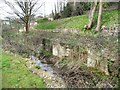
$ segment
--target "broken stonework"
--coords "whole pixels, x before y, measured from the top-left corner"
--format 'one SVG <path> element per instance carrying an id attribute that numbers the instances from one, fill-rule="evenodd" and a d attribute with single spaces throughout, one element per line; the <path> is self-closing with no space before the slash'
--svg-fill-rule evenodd
<path id="1" fill-rule="evenodd" d="M 62 46 L 58 43 L 59 44 L 54 44 L 52 48 L 53 55 L 56 56 L 60 57 L 60 58 L 64 56 L 69 56 L 70 52 L 70 49 L 68 48 L 66 48 Z"/>
<path id="2" fill-rule="evenodd" d="M 90 50 L 88 50 L 88 56 L 87 63 L 87 67 L 93 67 L 98 69 L 105 73 L 107 75 L 109 75 L 108 68 L 108 60 L 105 58 L 103 56 L 100 49 L 100 51 Z"/>

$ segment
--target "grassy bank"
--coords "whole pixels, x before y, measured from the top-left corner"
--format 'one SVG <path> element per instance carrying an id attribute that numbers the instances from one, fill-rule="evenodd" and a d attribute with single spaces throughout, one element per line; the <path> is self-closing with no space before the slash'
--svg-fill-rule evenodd
<path id="1" fill-rule="evenodd" d="M 61 29 L 65 28 L 69 29 L 70 28 L 77 28 L 81 30 L 82 30 L 84 29 L 84 25 L 88 23 L 88 16 L 86 15 L 82 15 L 80 16 L 76 16 L 68 18 L 61 19 L 52 21 L 53 22 L 47 21 L 43 22 L 39 22 L 41 20 L 38 20 L 38 24 L 38 25 L 34 27 L 37 29 L 54 29 L 63 28 Z M 113 24 L 118 24 L 118 10 L 112 10 L 114 11 L 109 11 L 103 12 L 102 17 L 102 25 L 109 26 L 109 27 L 115 25 Z M 94 21 L 93 20 L 94 25 L 92 29 L 94 29 L 96 27 L 97 19 L 97 15 L 99 14 L 95 14 Z"/>
<path id="2" fill-rule="evenodd" d="M 40 78 L 30 72 L 25 65 L 25 58 L 24 60 L 21 56 L 17 55 L 12 55 L 9 53 L 3 52 L 2 55 L 2 87 L 5 88 L 44 88 L 46 87 L 44 83 L 43 84 L 43 79 Z"/>

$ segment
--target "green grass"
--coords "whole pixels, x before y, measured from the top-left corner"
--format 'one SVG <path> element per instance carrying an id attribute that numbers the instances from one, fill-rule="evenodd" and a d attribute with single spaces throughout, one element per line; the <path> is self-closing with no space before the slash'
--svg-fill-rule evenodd
<path id="1" fill-rule="evenodd" d="M 86 15 L 82 15 L 82 16 L 71 17 L 70 19 L 67 23 L 63 24 L 61 28 L 68 28 L 66 29 L 73 28 L 78 28 L 82 30 L 83 29 L 85 24 L 86 24 L 88 20 Z"/>
<path id="2" fill-rule="evenodd" d="M 104 13 L 103 12 L 102 24 L 104 24 L 106 26 L 113 26 L 114 24 L 118 24 L 118 18 L 119 20 L 118 11 L 116 10 L 113 11 Z M 119 12 L 120 12 L 120 11 L 119 11 Z"/>
<path id="3" fill-rule="evenodd" d="M 54 29 L 58 29 L 63 28 L 61 29 L 65 28 L 69 29 L 70 28 L 77 28 L 81 30 L 83 30 L 84 26 L 84 25 L 88 23 L 88 16 L 86 15 L 82 15 L 80 16 L 76 16 L 62 19 L 51 21 L 53 22 L 48 21 L 44 22 L 39 22 L 39 19 L 38 21 L 38 25 L 34 27 L 37 29 L 51 29 L 49 30 Z M 118 24 L 118 10 L 113 10 L 111 11 L 103 12 L 102 17 L 102 25 L 109 26 L 113 26 L 114 24 Z M 95 14 L 94 19 L 94 25 L 92 29 L 94 29 L 96 27 L 97 21 L 97 15 L 99 14 Z"/>
<path id="4" fill-rule="evenodd" d="M 62 19 L 58 20 L 55 20 L 51 22 L 50 21 L 46 22 L 39 22 L 39 19 L 38 21 L 38 25 L 34 27 L 37 29 L 52 29 L 65 28 L 78 28 L 82 29 L 86 23 L 87 21 L 87 16 L 83 15 L 84 16 L 79 16 L 67 18 Z"/>
<path id="5" fill-rule="evenodd" d="M 112 10 L 114 11 L 103 12 L 102 15 L 102 20 L 101 25 L 106 25 L 104 26 L 111 27 L 115 25 L 113 24 L 118 24 L 118 17 L 119 19 L 118 14 L 118 10 Z M 97 22 L 96 24 L 97 20 L 97 15 L 98 15 L 97 13 L 94 17 L 94 23 L 96 26 Z"/>
<path id="6" fill-rule="evenodd" d="M 25 65 L 25 60 L 21 57 L 17 55 L 18 56 L 14 56 L 9 53 L 3 52 L 2 55 L 2 87 L 5 88 L 46 88 L 45 84 L 43 83 L 43 79 L 40 78 L 29 71 Z"/>
<path id="7" fill-rule="evenodd" d="M 42 23 L 41 23 L 34 28 L 39 29 L 56 29 L 56 28 L 58 25 L 58 23 L 54 22 L 44 22 Z"/>

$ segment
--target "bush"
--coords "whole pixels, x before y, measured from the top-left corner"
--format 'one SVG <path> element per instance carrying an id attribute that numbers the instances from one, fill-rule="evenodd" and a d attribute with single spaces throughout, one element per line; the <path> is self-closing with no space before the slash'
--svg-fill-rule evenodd
<path id="1" fill-rule="evenodd" d="M 58 19 L 62 16 L 59 15 L 59 13 L 56 13 L 53 18 L 55 19 L 53 20 Z"/>
<path id="2" fill-rule="evenodd" d="M 48 18 L 43 18 L 36 21 L 39 23 L 47 22 L 48 20 Z"/>
<path id="3" fill-rule="evenodd" d="M 63 18 L 70 17 L 72 14 L 72 8 L 68 2 L 65 8 L 64 6 L 64 10 L 62 12 L 61 17 Z"/>

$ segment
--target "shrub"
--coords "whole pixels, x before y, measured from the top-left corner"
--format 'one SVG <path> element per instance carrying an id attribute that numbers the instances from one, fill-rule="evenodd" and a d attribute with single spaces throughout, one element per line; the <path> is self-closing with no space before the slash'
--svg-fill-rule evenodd
<path id="1" fill-rule="evenodd" d="M 59 13 L 56 13 L 53 18 L 55 19 L 53 20 L 58 19 L 62 16 L 59 15 Z"/>
<path id="2" fill-rule="evenodd" d="M 36 21 L 39 23 L 47 22 L 48 20 L 48 18 L 43 18 Z"/>
<path id="3" fill-rule="evenodd" d="M 72 14 L 72 8 L 68 2 L 65 8 L 64 6 L 64 9 L 61 15 L 62 15 L 62 18 L 70 17 Z"/>

